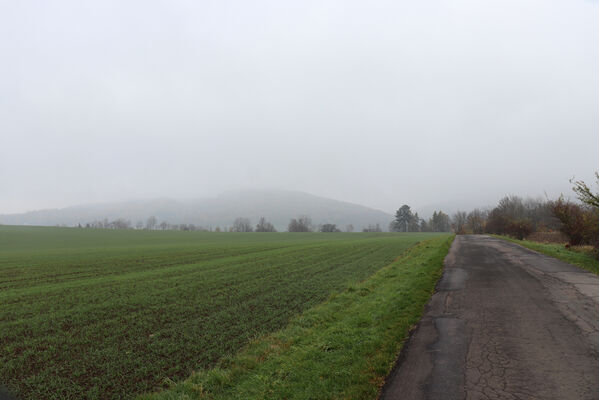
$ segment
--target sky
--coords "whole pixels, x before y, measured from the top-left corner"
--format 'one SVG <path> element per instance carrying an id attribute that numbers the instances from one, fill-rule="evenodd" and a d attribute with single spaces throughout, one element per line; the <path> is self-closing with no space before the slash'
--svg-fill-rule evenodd
<path id="1" fill-rule="evenodd" d="M 593 172 L 599 170 L 599 0 L 401 1 L 304 0 L 300 1 L 147 1 L 62 1 L 0 0 L 0 214 L 89 203 L 165 197 L 184 199 L 212 196 L 225 191 L 252 188 L 287 188 L 391 211 L 406 203 L 416 208 L 451 202 L 468 207 L 493 205 L 502 195 L 543 196 L 571 195 L 571 177 L 593 183 Z"/>

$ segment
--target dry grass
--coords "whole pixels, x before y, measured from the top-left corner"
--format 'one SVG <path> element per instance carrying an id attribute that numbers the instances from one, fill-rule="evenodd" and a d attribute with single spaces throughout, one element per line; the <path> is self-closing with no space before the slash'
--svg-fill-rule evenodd
<path id="1" fill-rule="evenodd" d="M 527 237 L 527 240 L 542 243 L 550 243 L 565 244 L 568 242 L 568 238 L 562 233 L 558 231 L 552 231 L 550 232 L 536 232 Z"/>

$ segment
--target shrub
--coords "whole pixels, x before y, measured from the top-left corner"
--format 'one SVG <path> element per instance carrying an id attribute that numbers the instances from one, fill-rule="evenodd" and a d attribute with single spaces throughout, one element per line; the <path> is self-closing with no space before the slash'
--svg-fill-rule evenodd
<path id="1" fill-rule="evenodd" d="M 581 181 L 572 182 L 574 185 L 573 190 L 577 195 L 578 199 L 589 207 L 587 220 L 588 226 L 587 235 L 588 242 L 594 246 L 595 255 L 599 258 L 599 193 L 593 193 L 590 187 L 585 182 Z M 597 184 L 599 187 L 599 172 L 594 172 L 597 179 Z"/>
<path id="2" fill-rule="evenodd" d="M 595 221 L 594 213 L 578 204 L 559 198 L 557 201 L 553 202 L 551 208 L 554 215 L 561 221 L 562 225 L 560 231 L 565 234 L 568 238 L 570 245 L 580 245 L 592 242 L 593 231 L 597 228 L 593 226 Z"/>
<path id="3" fill-rule="evenodd" d="M 589 242 L 594 248 L 594 252 L 595 256 L 599 259 L 599 209 L 594 209 L 591 213 L 590 221 Z"/>
<path id="4" fill-rule="evenodd" d="M 533 223 L 528 219 L 521 219 L 517 220 L 511 220 L 507 223 L 506 230 L 507 234 L 520 240 L 522 240 L 530 235 L 534 231 L 533 227 Z"/>
<path id="5" fill-rule="evenodd" d="M 485 231 L 488 233 L 504 234 L 507 233 L 507 227 L 509 223 L 509 219 L 504 215 L 496 208 L 489 213 L 489 216 L 487 222 L 485 226 Z"/>

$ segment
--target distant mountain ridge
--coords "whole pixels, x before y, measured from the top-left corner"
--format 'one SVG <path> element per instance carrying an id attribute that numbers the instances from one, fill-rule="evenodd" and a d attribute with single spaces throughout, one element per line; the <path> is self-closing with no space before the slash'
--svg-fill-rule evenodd
<path id="1" fill-rule="evenodd" d="M 59 209 L 40 210 L 17 214 L 0 215 L 0 223 L 10 225 L 44 225 L 48 226 L 59 225 L 74 226 L 106 218 L 111 221 L 120 218 L 129 219 L 134 226 L 139 221 L 145 222 L 149 216 L 155 216 L 159 222 L 164 221 L 173 224 L 192 224 L 204 227 L 229 227 L 237 217 L 249 218 L 254 226 L 262 215 L 280 231 L 286 230 L 290 219 L 303 215 L 310 216 L 314 225 L 332 223 L 343 229 L 351 223 L 356 231 L 372 224 L 378 224 L 385 231 L 393 217 L 385 212 L 360 205 L 326 198 L 302 192 L 279 190 L 250 190 L 244 191 L 230 192 L 211 198 L 184 201 L 169 199 L 158 199 L 99 204 L 80 205 Z"/>

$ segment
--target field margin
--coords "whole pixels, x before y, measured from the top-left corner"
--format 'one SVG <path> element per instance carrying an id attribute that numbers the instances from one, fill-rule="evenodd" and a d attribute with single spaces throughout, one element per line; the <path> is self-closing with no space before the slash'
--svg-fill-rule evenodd
<path id="1" fill-rule="evenodd" d="M 520 240 L 506 236 L 500 235 L 491 235 L 493 236 L 522 246 L 534 251 L 556 258 L 579 267 L 595 274 L 599 275 L 599 260 L 588 254 L 573 250 L 566 249 L 563 244 L 542 243 L 525 240 Z"/>

